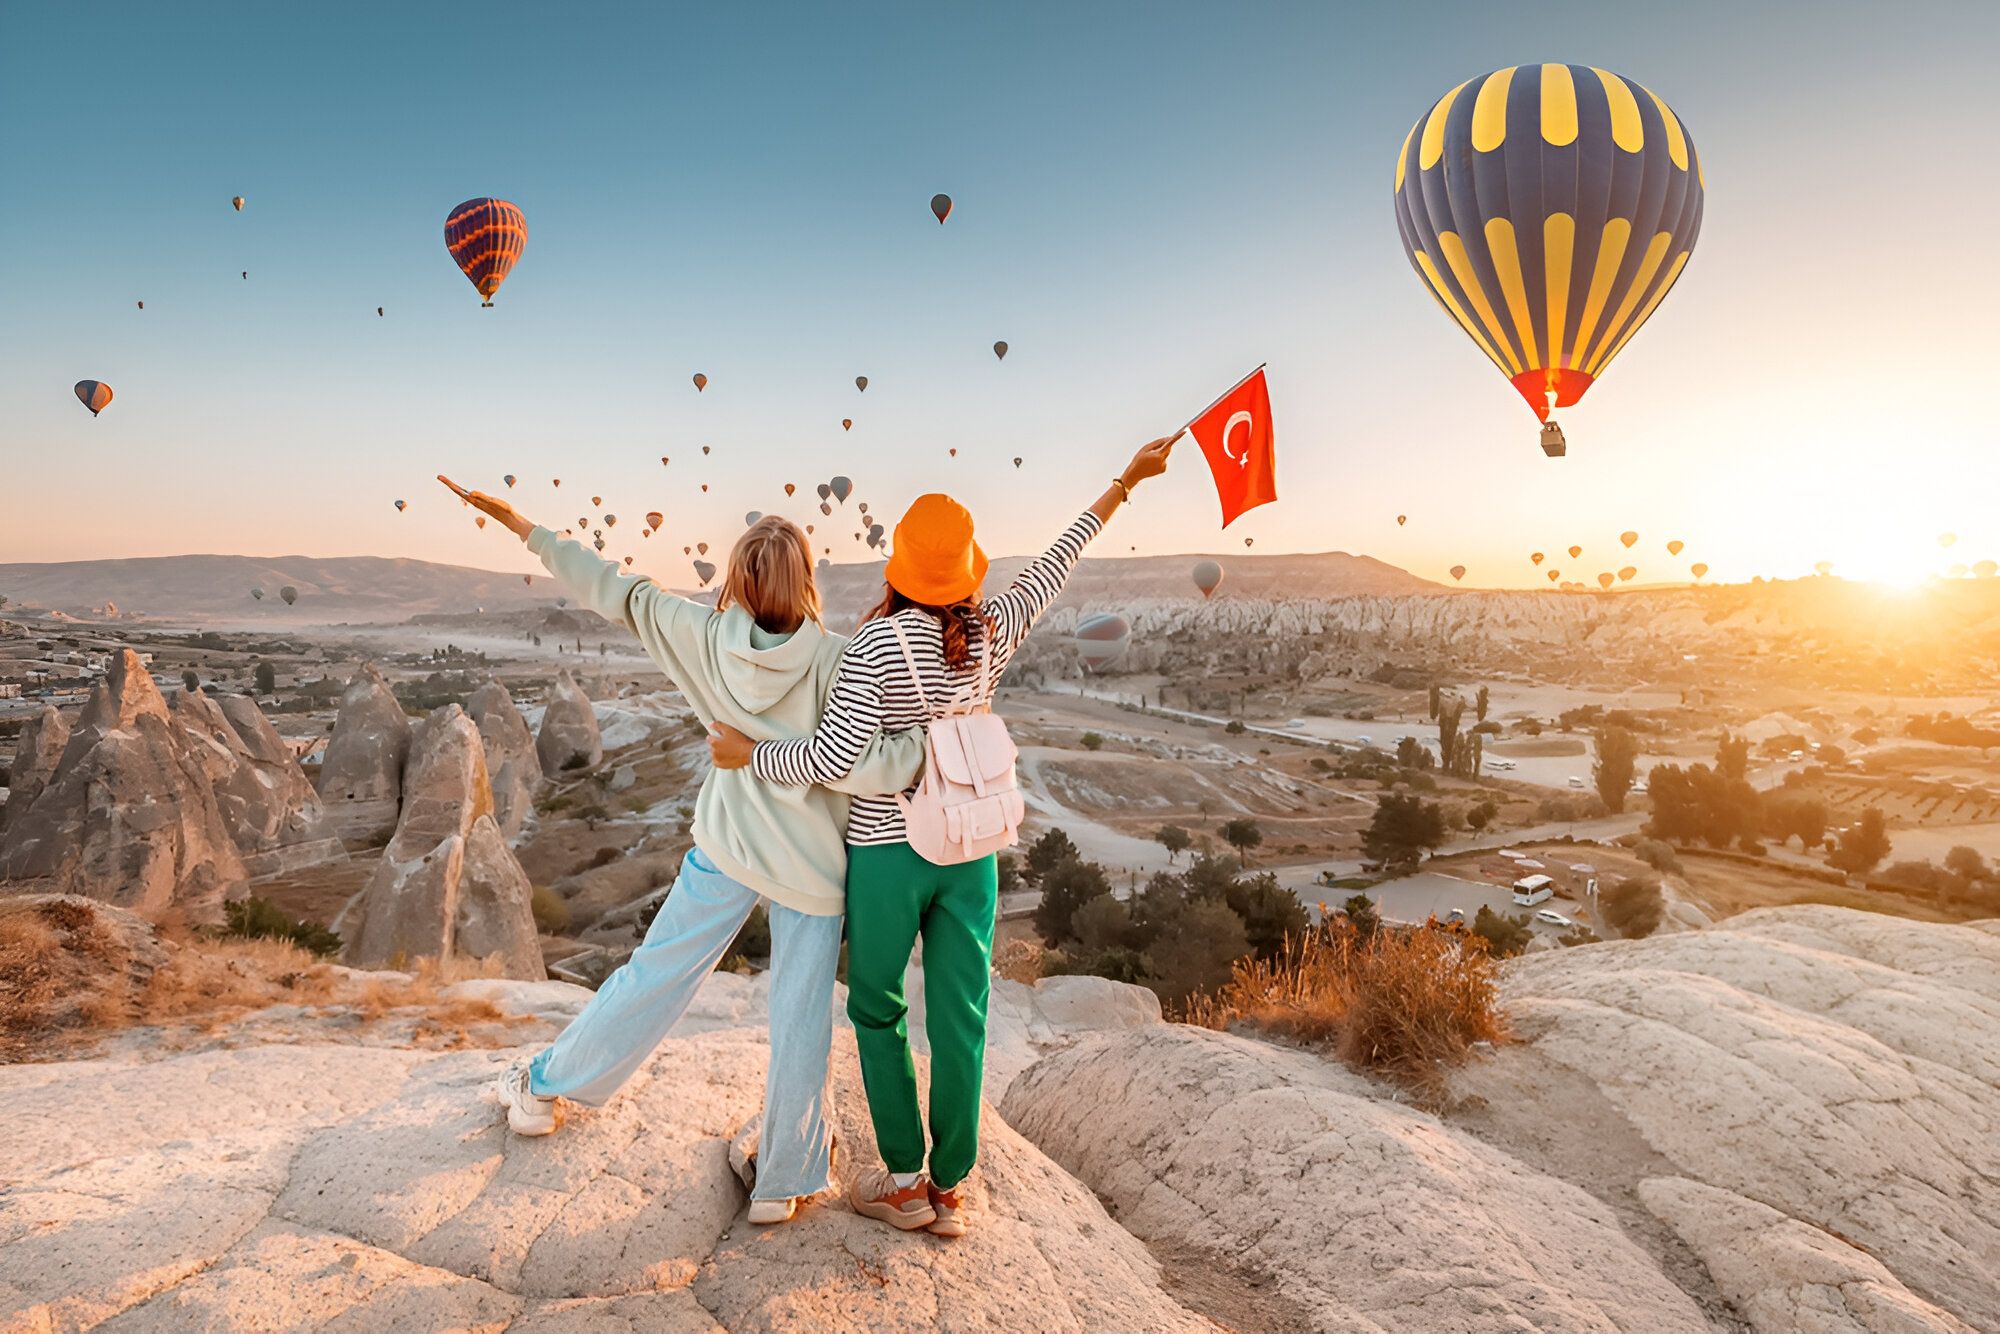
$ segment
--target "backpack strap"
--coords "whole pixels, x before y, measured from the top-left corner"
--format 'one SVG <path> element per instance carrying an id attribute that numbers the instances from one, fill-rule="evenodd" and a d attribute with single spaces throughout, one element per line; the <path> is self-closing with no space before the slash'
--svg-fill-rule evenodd
<path id="1" fill-rule="evenodd" d="M 886 619 L 899 646 L 909 671 L 920 702 L 927 717 L 933 712 L 921 672 L 910 644 L 897 616 L 891 615 Z"/>

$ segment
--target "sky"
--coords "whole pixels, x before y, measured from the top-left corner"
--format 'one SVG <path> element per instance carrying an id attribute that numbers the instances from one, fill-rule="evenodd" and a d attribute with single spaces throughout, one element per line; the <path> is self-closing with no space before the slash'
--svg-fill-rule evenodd
<path id="1" fill-rule="evenodd" d="M 1988 93 L 2000 6 L 1794 3 L 1654 5 L 1018 4 L 990 5 L 132 5 L 0 6 L 0 563 L 200 552 L 403 556 L 514 571 L 535 566 L 497 526 L 480 531 L 432 475 L 499 490 L 552 527 L 613 510 L 612 552 L 683 580 L 683 544 L 732 541 L 747 510 L 792 514 L 837 561 L 863 559 L 851 505 L 822 520 L 812 487 L 839 472 L 886 522 L 929 489 L 966 500 L 990 552 L 1038 551 L 1151 436 L 1171 430 L 1258 363 L 1269 362 L 1280 499 L 1221 530 L 1212 485 L 1191 447 L 1116 520 L 1093 554 L 1362 552 L 1444 582 L 1463 563 L 1466 586 L 1546 586 L 1527 553 L 1586 547 L 1565 578 L 1636 562 L 1644 580 L 1677 578 L 1698 558 L 1721 580 L 1836 573 L 1901 580 L 2000 553 L 2000 378 L 1993 375 L 2000 269 L 1981 253 L 2000 201 Z M 1702 235 L 1679 285 L 1564 423 L 1570 456 L 1546 460 L 1522 400 L 1428 296 L 1400 250 L 1391 205 L 1393 161 L 1408 129 L 1447 88 L 1491 68 L 1543 60 L 1602 65 L 1669 101 L 1701 151 L 1708 192 Z M 441 241 L 447 211 L 482 194 L 517 202 L 531 236 L 493 309 L 483 309 Z M 117 400 L 94 420 L 70 390 L 85 377 L 110 383 Z M 641 514 L 667 513 L 659 539 L 637 539 Z M 957 203 L 941 228 L 927 204 L 941 190 Z"/>

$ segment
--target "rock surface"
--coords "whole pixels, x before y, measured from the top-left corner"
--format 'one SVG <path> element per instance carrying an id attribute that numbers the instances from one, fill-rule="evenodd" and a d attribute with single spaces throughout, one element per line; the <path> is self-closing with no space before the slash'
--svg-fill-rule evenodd
<path id="1" fill-rule="evenodd" d="M 504 835 L 511 840 L 522 831 L 544 777 L 536 742 L 506 687 L 496 680 L 489 680 L 468 697 L 465 708 L 477 725 L 486 754 L 493 795 L 495 820 Z"/>
<path id="2" fill-rule="evenodd" d="M 194 752 L 208 772 L 224 821 L 243 856 L 249 875 L 260 876 L 346 858 L 346 852 L 326 817 L 320 799 L 291 754 L 252 699 L 233 695 L 217 700 L 198 688 L 177 691 L 171 702 L 171 714 L 187 733 Z"/>
<path id="3" fill-rule="evenodd" d="M 606 1110 L 575 1113 L 555 1137 L 530 1141 L 510 1136 L 486 1086 L 511 1053 L 428 1054 L 381 1048 L 309 1046 L 221 1050 L 139 1065 L 0 1068 L 0 1132 L 8 1136 L 9 1208 L 0 1212 L 0 1327 L 171 1330 L 202 1328 L 821 1330 L 1214 1330 L 1165 1291 L 1159 1264 L 1082 1187 L 994 1118 L 973 1198 L 980 1227 L 958 1243 L 894 1231 L 826 1198 L 781 1229 L 757 1229 L 744 1222 L 745 1190 L 729 1167 L 727 1146 L 760 1104 L 765 1050 L 761 1033 L 735 1029 L 667 1043 Z M 835 1054 L 836 1113 L 846 1164 L 872 1160 L 872 1142 L 851 1041 L 842 1035 Z"/>
<path id="4" fill-rule="evenodd" d="M 371 663 L 365 663 L 350 680 L 318 771 L 318 791 L 330 816 L 345 838 L 360 841 L 375 841 L 397 824 L 403 773 L 410 746 L 411 726 L 384 675 Z"/>
<path id="5" fill-rule="evenodd" d="M 564 668 L 551 688 L 537 739 L 537 752 L 543 772 L 551 777 L 597 765 L 603 757 L 601 734 L 591 701 L 579 687 L 568 670 Z"/>
<path id="6" fill-rule="evenodd" d="M 400 819 L 372 879 L 357 903 L 336 927 L 349 937 L 344 961 L 358 967 L 400 967 L 419 958 L 497 957 L 505 977 L 540 980 L 545 974 L 531 907 L 532 886 L 495 823 L 484 752 L 476 726 L 457 704 L 437 709 L 421 724 L 411 745 Z"/>
<path id="7" fill-rule="evenodd" d="M 0 829 L 4 829 L 12 813 L 16 816 L 26 813 L 54 773 L 69 738 L 70 728 L 67 719 L 52 705 L 45 705 L 40 713 L 27 718 L 18 735 L 9 773 L 9 794 L 7 803 L 0 807 Z"/>
<path id="8" fill-rule="evenodd" d="M 92 693 L 43 789 L 28 808 L 12 812 L 0 841 L 0 882 L 17 891 L 74 893 L 150 914 L 179 910 L 198 923 L 220 920 L 222 901 L 246 887 L 246 869 L 225 823 L 209 775 L 187 734 L 170 716 L 166 701 L 136 654 L 128 649 L 112 657 L 106 678 Z"/>

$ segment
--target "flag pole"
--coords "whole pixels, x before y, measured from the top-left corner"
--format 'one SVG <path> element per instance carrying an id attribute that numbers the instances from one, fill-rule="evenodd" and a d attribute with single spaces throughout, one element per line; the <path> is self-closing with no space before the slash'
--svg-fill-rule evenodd
<path id="1" fill-rule="evenodd" d="M 1268 362 L 1260 364 L 1240 379 L 1193 416 L 1171 437 L 1176 440 L 1187 432 L 1192 425 L 1209 411 L 1248 381 L 1266 368 Z"/>

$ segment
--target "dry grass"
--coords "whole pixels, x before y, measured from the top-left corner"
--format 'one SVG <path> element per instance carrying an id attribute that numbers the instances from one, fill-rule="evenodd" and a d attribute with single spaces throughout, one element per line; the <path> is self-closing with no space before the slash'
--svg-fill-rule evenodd
<path id="1" fill-rule="evenodd" d="M 16 904 L 0 912 L 0 1061 L 20 1060 L 53 1035 L 76 1029 L 98 1029 L 118 1024 L 134 1011 L 137 985 L 128 951 L 115 936 L 101 928 L 94 914 L 69 902 L 57 901 L 33 905 Z"/>
<path id="2" fill-rule="evenodd" d="M 1475 1043 L 1505 1041 L 1509 1030 L 1498 1000 L 1495 965 L 1482 938 L 1434 922 L 1420 928 L 1382 928 L 1365 938 L 1349 925 L 1333 924 L 1292 943 L 1277 960 L 1239 960 L 1230 982 L 1213 996 L 1198 998 L 1189 1008 L 1188 1021 L 1218 1029 L 1240 1022 L 1307 1045 L 1330 1048 L 1349 1066 L 1385 1077 L 1428 1097 L 1440 1094 L 1447 1070 L 1465 1060 Z"/>
<path id="3" fill-rule="evenodd" d="M 1032 985 L 1042 976 L 1043 961 L 1047 952 L 1038 940 L 1014 939 L 998 945 L 993 952 L 992 971 L 1004 979 Z"/>

